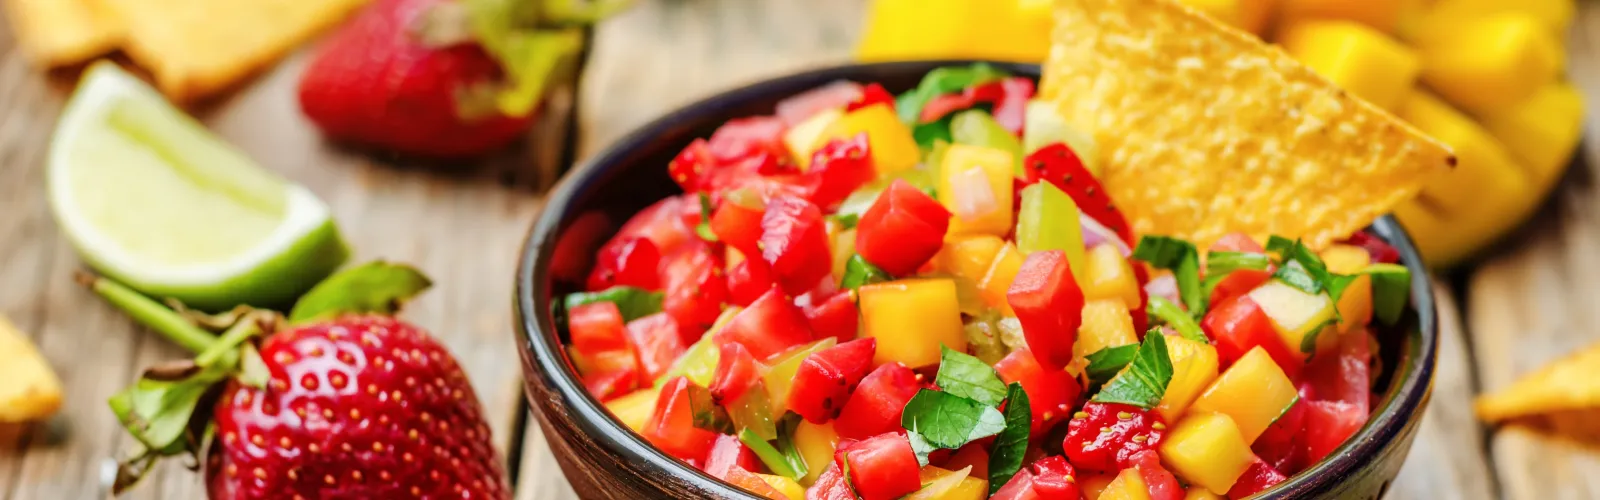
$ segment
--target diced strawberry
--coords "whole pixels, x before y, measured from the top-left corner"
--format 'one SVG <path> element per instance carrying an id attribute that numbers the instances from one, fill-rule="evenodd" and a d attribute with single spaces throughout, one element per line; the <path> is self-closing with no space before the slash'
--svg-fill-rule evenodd
<path id="1" fill-rule="evenodd" d="M 638 371 L 630 364 L 627 368 L 600 372 L 595 374 L 585 374 L 582 379 L 587 390 L 598 399 L 603 402 L 626 394 L 633 391 L 638 386 L 639 376 Z"/>
<path id="2" fill-rule="evenodd" d="M 1081 489 L 1076 480 L 1074 467 L 1062 456 L 1051 456 L 1036 461 L 1029 467 L 1032 474 L 1033 489 L 1041 500 L 1080 500 L 1082 496 Z"/>
<path id="3" fill-rule="evenodd" d="M 876 347 L 876 338 L 863 338 L 834 346 L 812 354 L 803 360 L 795 375 L 788 397 L 787 407 L 813 423 L 821 424 L 839 414 L 850 394 L 868 373 Z"/>
<path id="4" fill-rule="evenodd" d="M 1021 324 L 1029 349 L 1046 369 L 1059 370 L 1072 362 L 1074 345 L 1081 322 L 1085 298 L 1074 277 L 1065 253 L 1060 250 L 1037 251 L 1028 256 L 1007 292 L 1007 300 Z"/>
<path id="5" fill-rule="evenodd" d="M 760 378 L 756 360 L 742 343 L 735 342 L 723 342 L 718 345 L 720 354 L 709 390 L 717 402 L 736 401 Z"/>
<path id="6" fill-rule="evenodd" d="M 814 153 L 805 176 L 810 187 L 809 199 L 825 212 L 832 212 L 855 190 L 877 177 L 867 133 L 862 132 L 852 137 L 831 140 Z"/>
<path id="7" fill-rule="evenodd" d="M 620 311 L 616 304 L 611 302 L 596 302 L 572 308 L 568 313 L 569 332 L 572 344 L 580 353 L 591 354 L 606 351 L 627 350 L 630 346 L 625 330 L 625 325 Z"/>
<path id="8" fill-rule="evenodd" d="M 765 360 L 773 356 L 787 351 L 796 346 L 813 341 L 813 336 L 809 329 L 809 322 L 802 312 L 777 289 L 773 288 L 736 314 L 717 334 L 716 342 L 725 343 L 736 342 L 742 344 L 757 360 Z"/>
<path id="9" fill-rule="evenodd" d="M 729 270 L 727 278 L 728 288 L 728 303 L 742 307 L 746 307 L 769 290 L 773 289 L 775 285 L 770 273 L 770 268 L 764 261 L 747 257 L 734 266 Z"/>
<path id="10" fill-rule="evenodd" d="M 1028 156 L 1024 162 L 1027 178 L 1030 183 L 1046 180 L 1055 185 L 1072 198 L 1081 212 L 1113 231 L 1131 247 L 1135 244 L 1130 227 L 1122 213 L 1116 208 L 1099 181 L 1089 172 L 1075 152 L 1063 144 L 1057 143 L 1042 148 Z"/>
<path id="11" fill-rule="evenodd" d="M 1156 450 L 1146 450 L 1134 454 L 1131 459 L 1131 463 L 1139 472 L 1146 485 L 1151 500 L 1182 500 L 1185 495 L 1185 491 L 1174 475 L 1163 466 Z"/>
<path id="12" fill-rule="evenodd" d="M 1306 407 L 1310 401 L 1302 397 L 1264 431 L 1251 445 L 1253 451 L 1275 469 L 1289 473 L 1297 473 L 1308 465 L 1305 459 L 1306 451 L 1304 430 Z"/>
<path id="13" fill-rule="evenodd" d="M 882 364 L 866 376 L 852 393 L 839 413 L 834 425 L 839 436 L 851 439 L 862 439 L 872 436 L 901 429 L 901 419 L 904 407 L 922 386 L 915 373 L 900 362 Z"/>
<path id="14" fill-rule="evenodd" d="M 695 139 L 668 164 L 669 175 L 684 191 L 692 193 L 700 190 L 702 177 L 716 167 L 716 161 L 711 152 L 707 141 L 703 139 Z"/>
<path id="15" fill-rule="evenodd" d="M 671 455 L 683 459 L 699 459 L 707 455 L 715 439 L 716 433 L 698 428 L 693 425 L 694 419 L 688 393 L 692 384 L 687 378 L 681 376 L 673 378 L 663 385 L 657 400 L 654 412 L 640 433 L 649 442 Z"/>
<path id="16" fill-rule="evenodd" d="M 1287 480 L 1287 476 L 1259 458 L 1257 458 L 1245 471 L 1228 492 L 1228 497 L 1232 499 L 1242 499 L 1262 492 Z"/>
<path id="17" fill-rule="evenodd" d="M 709 227 L 719 240 L 738 250 L 749 258 L 759 258 L 761 252 L 758 244 L 761 234 L 761 222 L 764 212 L 762 206 L 751 207 L 726 197 L 716 208 L 709 223 Z"/>
<path id="18" fill-rule="evenodd" d="M 921 487 L 919 476 L 920 465 L 906 436 L 896 432 L 887 432 L 844 446 L 836 454 L 835 461 L 846 463 L 850 483 L 863 500 L 892 500 L 915 491 Z"/>
<path id="19" fill-rule="evenodd" d="M 829 462 L 828 466 L 817 478 L 811 487 L 807 488 L 805 500 L 857 500 L 857 497 L 842 474 L 840 465 L 836 462 Z"/>
<path id="20" fill-rule="evenodd" d="M 993 366 L 1006 384 L 1019 383 L 1028 396 L 1032 418 L 1032 435 L 1041 435 L 1064 417 L 1068 416 L 1080 397 L 1081 387 L 1075 378 L 1064 370 L 1048 370 L 1040 365 L 1033 354 L 1026 349 L 1020 349 L 1012 352 Z"/>
<path id="21" fill-rule="evenodd" d="M 1368 420 L 1369 414 L 1355 405 L 1333 401 L 1306 401 L 1305 429 L 1307 456 L 1307 463 L 1316 463 L 1330 454 L 1358 431 Z"/>
<path id="22" fill-rule="evenodd" d="M 811 328 L 817 338 L 834 337 L 841 342 L 849 341 L 857 336 L 859 328 L 859 313 L 853 292 L 841 292 L 834 294 L 819 305 L 815 305 L 806 309 L 806 314 L 810 322 Z"/>
<path id="23" fill-rule="evenodd" d="M 692 194 L 664 199 L 642 210 L 629 219 L 604 247 L 621 245 L 624 240 L 634 237 L 648 238 L 655 246 L 658 252 L 664 259 L 675 255 L 692 243 L 698 243 L 699 239 L 694 233 L 692 226 L 685 225 L 680 215 L 687 207 L 698 207 L 698 201 Z M 607 251 L 602 247 L 601 253 Z"/>
<path id="24" fill-rule="evenodd" d="M 1165 433 L 1166 426 L 1155 412 L 1124 404 L 1090 402 L 1069 422 L 1068 433 L 1063 443 L 1063 448 L 1070 461 L 1079 468 L 1101 472 L 1115 472 L 1134 465 L 1131 458 L 1141 451 L 1156 450 Z"/>
<path id="25" fill-rule="evenodd" d="M 665 294 L 662 308 L 677 320 L 679 326 L 686 334 L 693 331 L 695 336 L 709 327 L 721 313 L 722 306 L 727 297 L 727 282 L 721 256 L 708 245 L 701 243 L 663 261 L 661 271 Z"/>
<path id="26" fill-rule="evenodd" d="M 755 116 L 730 120 L 721 125 L 711 136 L 708 147 L 713 157 L 724 162 L 733 162 L 764 152 L 773 154 L 783 163 L 787 163 L 787 148 L 783 142 L 783 136 L 788 126 L 780 119 L 774 116 Z"/>
<path id="27" fill-rule="evenodd" d="M 630 286 L 650 290 L 660 288 L 658 270 L 661 259 L 660 253 L 650 239 L 639 237 L 630 237 L 605 246 L 598 253 L 595 265 L 587 280 L 587 289 L 593 291 L 605 290 L 614 286 Z"/>
<path id="28" fill-rule="evenodd" d="M 989 500 L 1043 500 L 1035 488 L 1033 473 L 1025 468 L 1019 471 L 990 497 Z"/>
<path id="29" fill-rule="evenodd" d="M 1260 307 L 1247 295 L 1240 295 L 1214 306 L 1201 321 L 1201 327 L 1212 340 L 1217 350 L 1222 366 L 1228 366 L 1255 347 L 1261 346 L 1277 364 L 1293 379 L 1304 366 L 1282 341 L 1270 319 Z"/>
<path id="30" fill-rule="evenodd" d="M 730 467 L 738 467 L 748 470 L 758 470 L 759 462 L 755 454 L 736 437 L 731 435 L 718 435 L 702 467 L 703 471 L 712 476 L 721 479 L 726 479 Z"/>
<path id="31" fill-rule="evenodd" d="M 760 256 L 770 265 L 772 274 L 779 285 L 789 294 L 798 295 L 807 291 L 831 273 L 832 265 L 831 249 L 821 211 L 810 202 L 800 198 L 788 196 L 779 196 L 770 200 L 761 221 Z"/>
<path id="32" fill-rule="evenodd" d="M 870 83 L 861 88 L 861 95 L 854 100 L 847 106 L 846 111 L 853 111 L 878 104 L 883 104 L 893 110 L 896 103 L 895 97 L 891 94 L 878 83 Z"/>
<path id="33" fill-rule="evenodd" d="M 857 227 L 857 252 L 865 259 L 892 275 L 898 276 L 912 273 L 936 254 L 942 246 L 951 215 L 947 209 L 923 192 L 903 180 L 895 180 L 877 199 L 862 216 Z"/>
<path id="34" fill-rule="evenodd" d="M 1399 263 L 1400 257 L 1399 251 L 1381 239 L 1365 231 L 1360 231 L 1351 235 L 1344 243 L 1361 247 L 1368 251 L 1371 262 L 1395 264 Z"/>
<path id="35" fill-rule="evenodd" d="M 663 312 L 636 319 L 626 325 L 627 334 L 633 351 L 644 378 L 648 380 L 654 380 L 667 371 L 686 349 L 686 344 L 673 317 Z"/>
<path id="36" fill-rule="evenodd" d="M 777 116 L 790 126 L 796 125 L 825 110 L 845 108 L 860 98 L 865 93 L 862 84 L 841 80 L 787 98 L 777 103 L 775 111 Z"/>

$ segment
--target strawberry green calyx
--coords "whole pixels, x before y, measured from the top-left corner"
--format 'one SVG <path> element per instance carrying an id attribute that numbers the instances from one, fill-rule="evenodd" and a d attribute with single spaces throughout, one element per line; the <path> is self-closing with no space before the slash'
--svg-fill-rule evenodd
<path id="1" fill-rule="evenodd" d="M 317 285 L 301 297 L 289 314 L 291 324 L 301 324 L 329 319 L 346 314 L 369 314 L 392 315 L 397 313 L 404 302 L 426 290 L 432 283 L 425 275 L 411 266 L 393 264 L 382 261 L 375 261 L 335 274 Z"/>
<path id="2" fill-rule="evenodd" d="M 581 51 L 584 38 L 580 27 L 594 23 L 620 11 L 631 4 L 630 0 L 460 0 L 458 4 L 465 9 L 464 19 L 471 37 L 499 63 L 504 73 L 504 80 L 490 95 L 493 108 L 507 116 L 525 117 L 534 110 L 545 95 L 550 84 L 573 70 L 575 59 Z M 466 97 L 460 105 L 466 114 L 483 105 L 482 92 L 470 89 L 458 95 Z"/>

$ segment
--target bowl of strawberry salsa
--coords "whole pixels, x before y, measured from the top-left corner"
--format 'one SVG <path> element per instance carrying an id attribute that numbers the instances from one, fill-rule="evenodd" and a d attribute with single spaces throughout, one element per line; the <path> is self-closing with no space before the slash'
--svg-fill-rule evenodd
<path id="1" fill-rule="evenodd" d="M 559 464 L 585 498 L 994 499 L 1376 498 L 1394 477 L 1408 449 L 1431 384 L 1435 337 L 1432 298 L 1420 261 L 1403 231 L 1389 217 L 1327 248 L 1311 249 L 1290 238 L 1234 234 L 1202 247 L 1176 237 L 1134 234 L 1097 179 L 1096 145 L 1035 97 L 1036 66 L 953 62 L 858 65 L 821 70 L 755 84 L 687 107 L 637 131 L 573 173 L 558 187 L 532 232 L 517 283 L 527 389 Z"/>

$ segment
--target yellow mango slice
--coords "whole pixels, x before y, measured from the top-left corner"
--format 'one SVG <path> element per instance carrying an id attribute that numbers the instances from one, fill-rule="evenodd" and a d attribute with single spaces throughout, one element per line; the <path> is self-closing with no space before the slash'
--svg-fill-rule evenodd
<path id="1" fill-rule="evenodd" d="M 1416 43 L 1422 59 L 1421 79 L 1432 89 L 1458 107 L 1476 114 L 1495 113 L 1528 99 L 1539 89 L 1555 81 L 1564 69 L 1566 56 L 1558 38 L 1533 17 L 1518 13 L 1507 13 L 1458 23 L 1422 36 Z"/>
<path id="2" fill-rule="evenodd" d="M 1310 294 L 1277 280 L 1270 280 L 1247 294 L 1271 320 L 1281 339 L 1290 352 L 1297 353 L 1301 358 L 1305 357 L 1307 335 L 1320 334 L 1336 314 L 1335 305 L 1326 293 Z M 1324 338 L 1313 339 L 1317 350 L 1334 345 L 1336 341 Z"/>
<path id="3" fill-rule="evenodd" d="M 1576 2 L 1572 0 L 1434 0 L 1434 4 L 1423 17 L 1419 24 L 1419 33 L 1425 33 L 1436 30 L 1448 30 L 1451 26 L 1477 19 L 1508 13 L 1517 13 L 1527 15 L 1537 20 L 1545 31 L 1558 35 L 1566 32 L 1576 14 Z"/>
<path id="4" fill-rule="evenodd" d="M 819 136 L 833 123 L 845 115 L 844 109 L 834 108 L 822 111 L 791 127 L 783 136 L 783 142 L 802 171 L 807 169 L 813 153 L 819 144 Z"/>
<path id="5" fill-rule="evenodd" d="M 948 238 L 938 254 L 932 259 L 936 270 L 971 279 L 975 282 L 981 281 L 996 257 L 1007 243 L 999 237 L 991 235 L 967 235 Z"/>
<path id="6" fill-rule="evenodd" d="M 1074 355 L 1081 358 L 1105 348 L 1138 343 L 1138 337 L 1133 327 L 1131 313 L 1128 307 L 1119 299 L 1099 299 L 1086 302 L 1081 315 L 1082 321 L 1074 347 Z"/>
<path id="7" fill-rule="evenodd" d="M 803 479 L 803 483 L 810 484 L 832 463 L 839 438 L 834 429 L 832 421 L 822 424 L 814 424 L 808 421 L 802 420 L 795 429 L 793 440 L 795 446 L 807 466 L 807 473 Z"/>
<path id="8" fill-rule="evenodd" d="M 1387 110 L 1394 110 L 1413 89 L 1421 68 L 1420 59 L 1414 51 L 1374 28 L 1352 21 L 1309 21 L 1295 25 L 1288 29 L 1281 42 L 1285 51 L 1317 72 L 1353 94 Z M 1377 0 L 1388 4 L 1394 0 Z"/>
<path id="9" fill-rule="evenodd" d="M 1423 10 L 1422 0 L 1284 0 L 1281 9 L 1282 17 L 1292 23 L 1308 20 L 1346 20 L 1360 23 L 1385 33 L 1395 33 L 1403 22 L 1420 16 Z"/>
<path id="10" fill-rule="evenodd" d="M 1158 448 L 1164 463 L 1174 474 L 1191 484 L 1198 485 L 1217 495 L 1225 495 L 1256 458 L 1243 434 L 1232 418 L 1225 413 L 1196 413 L 1184 418 L 1167 435 Z"/>
<path id="11" fill-rule="evenodd" d="M 1539 89 L 1529 98 L 1503 109 L 1481 116 L 1483 126 L 1493 136 L 1498 139 L 1521 164 L 1529 169 L 1534 186 L 1541 195 L 1547 192 L 1564 172 L 1581 137 L 1584 114 L 1584 100 L 1582 95 L 1570 82 L 1558 81 Z"/>
<path id="12" fill-rule="evenodd" d="M 1213 16 L 1232 26 L 1259 36 L 1264 35 L 1275 4 L 1275 0 L 1179 0 L 1183 3 Z"/>
<path id="13" fill-rule="evenodd" d="M 922 488 L 904 497 L 903 500 L 984 500 L 987 496 L 987 481 L 972 476 L 973 468 L 969 466 L 954 471 L 932 466 L 926 466 L 921 470 L 920 477 Z"/>
<path id="14" fill-rule="evenodd" d="M 754 474 L 790 500 L 804 500 L 805 496 L 806 488 L 801 485 L 793 479 L 787 477 L 767 474 Z"/>
<path id="15" fill-rule="evenodd" d="M 1015 159 L 1011 153 L 1000 149 L 962 144 L 951 144 L 944 153 L 937 192 L 939 201 L 952 213 L 948 234 L 986 234 L 1000 237 L 1011 231 L 1013 222 L 1013 202 L 1015 195 L 1012 182 Z"/>
<path id="16" fill-rule="evenodd" d="M 1006 298 L 1006 294 L 1025 261 L 1024 257 L 1011 242 L 1006 242 L 997 254 L 982 278 L 978 283 L 980 294 L 986 303 L 999 309 L 1003 316 L 1016 316 Z"/>
<path id="17" fill-rule="evenodd" d="M 1177 422 L 1192 403 L 1218 376 L 1219 364 L 1219 356 L 1214 346 L 1170 335 L 1167 339 L 1169 357 L 1173 365 L 1173 375 L 1156 410 L 1165 422 Z"/>
<path id="18" fill-rule="evenodd" d="M 1085 499 L 1098 499 L 1100 496 L 1116 478 L 1118 474 L 1105 473 L 1101 473 L 1085 470 L 1079 470 L 1077 476 L 1078 481 L 1082 488 L 1082 494 Z"/>
<path id="19" fill-rule="evenodd" d="M 1137 469 L 1129 468 L 1120 472 L 1104 489 L 1096 498 L 1100 500 L 1150 500 L 1148 487 Z"/>
<path id="20" fill-rule="evenodd" d="M 1120 299 L 1130 308 L 1137 307 L 1140 302 L 1138 282 L 1130 263 L 1113 244 L 1103 243 L 1089 250 L 1086 255 L 1084 270 L 1074 270 L 1076 280 L 1079 284 L 1086 300 L 1111 299 Z"/>
<path id="21" fill-rule="evenodd" d="M 1336 305 L 1340 318 L 1338 329 L 1340 333 L 1363 327 L 1370 322 L 1373 311 L 1371 277 L 1366 275 L 1360 275 L 1346 287 Z M 1371 263 L 1370 255 L 1365 249 L 1351 245 L 1335 244 L 1322 251 L 1321 256 L 1330 272 L 1347 275 L 1359 273 Z"/>
<path id="22" fill-rule="evenodd" d="M 0 315 L 0 422 L 24 422 L 44 419 L 55 413 L 62 405 L 62 390 L 60 381 L 47 362 L 25 335 L 4 317 Z"/>
<path id="23" fill-rule="evenodd" d="M 832 243 L 831 248 L 832 267 L 831 271 L 833 279 L 837 282 L 843 280 L 848 262 L 856 253 L 855 243 L 857 234 L 856 229 L 840 230 L 830 223 L 829 227 L 832 231 L 831 238 Z"/>
<path id="24" fill-rule="evenodd" d="M 919 280 L 902 280 L 863 286 L 859 291 L 864 337 L 876 338 L 878 347 L 874 357 L 874 365 L 899 361 L 914 369 L 938 364 L 941 344 L 957 351 L 965 352 L 967 345 L 960 313 L 956 285 L 949 279 L 923 279 Z"/>
<path id="25" fill-rule="evenodd" d="M 1186 420 L 1200 414 L 1211 413 L 1225 414 L 1231 418 L 1230 423 L 1236 425 L 1248 451 L 1248 445 L 1299 399 L 1294 383 L 1260 346 L 1249 351 L 1219 376 L 1190 407 L 1190 415 Z M 1173 433 L 1167 437 L 1170 443 Z"/>
<path id="26" fill-rule="evenodd" d="M 653 413 L 660 389 L 652 387 L 635 391 L 605 403 L 606 408 L 620 421 L 636 432 L 641 431 Z"/>
<path id="27" fill-rule="evenodd" d="M 884 61 L 964 58 L 1040 62 L 1048 55 L 1051 23 L 1049 4 L 1038 0 L 979 2 L 971 0 L 875 0 L 870 7 L 868 21 L 855 55 L 865 61 Z"/>
<path id="28" fill-rule="evenodd" d="M 809 149 L 813 152 L 832 140 L 842 138 L 847 139 L 866 131 L 875 169 L 881 175 L 889 175 L 913 169 L 920 160 L 921 152 L 910 130 L 887 104 L 878 104 L 852 111 L 833 121 L 825 128 Z"/>

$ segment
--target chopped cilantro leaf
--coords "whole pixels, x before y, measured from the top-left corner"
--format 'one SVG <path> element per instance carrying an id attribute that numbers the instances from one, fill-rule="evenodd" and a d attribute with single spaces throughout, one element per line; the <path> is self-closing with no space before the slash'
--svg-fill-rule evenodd
<path id="1" fill-rule="evenodd" d="M 894 279 L 887 272 L 865 260 L 862 256 L 858 254 L 851 257 L 847 263 L 844 275 L 841 280 L 840 289 L 845 290 L 852 290 L 864 285 L 888 281 Z"/>
<path id="2" fill-rule="evenodd" d="M 1096 388 L 1102 386 L 1135 359 L 1140 346 L 1136 344 L 1131 344 L 1120 346 L 1106 347 L 1087 356 L 1088 364 L 1086 372 L 1090 380 L 1090 388 Z"/>
<path id="3" fill-rule="evenodd" d="M 664 293 L 657 291 L 651 291 L 633 287 L 619 285 L 597 292 L 580 292 L 567 295 L 564 300 L 564 305 L 567 311 L 583 305 L 599 302 L 611 302 L 616 304 L 623 317 L 624 321 L 631 321 L 638 318 L 661 312 L 664 298 Z"/>
<path id="4" fill-rule="evenodd" d="M 1191 314 L 1201 315 L 1206 311 L 1208 298 L 1203 292 L 1199 274 L 1199 253 L 1192 243 L 1176 238 L 1160 236 L 1143 236 L 1133 253 L 1133 258 L 1144 261 L 1155 267 L 1173 271 L 1178 286 L 1180 297 Z"/>
<path id="5" fill-rule="evenodd" d="M 992 367 L 977 358 L 962 352 L 952 350 L 941 345 L 942 352 L 935 383 L 943 391 L 953 395 L 973 400 L 989 406 L 998 406 L 1007 396 L 1006 386 Z"/>
<path id="6" fill-rule="evenodd" d="M 859 221 L 859 215 L 851 213 L 852 214 L 837 214 L 828 216 L 833 220 L 844 230 L 855 229 Z"/>
<path id="7" fill-rule="evenodd" d="M 1242 270 L 1267 270 L 1271 264 L 1271 258 L 1264 254 L 1243 252 L 1226 252 L 1212 251 L 1207 254 L 1205 276 L 1202 288 L 1206 297 L 1210 297 L 1219 283 L 1235 271 Z"/>
<path id="8" fill-rule="evenodd" d="M 1162 297 L 1156 296 L 1149 296 L 1147 305 L 1150 315 L 1159 319 L 1176 330 L 1186 339 L 1207 344 L 1211 343 L 1193 316 L 1176 305 Z"/>
<path id="9" fill-rule="evenodd" d="M 701 192 L 698 197 L 701 210 L 701 216 L 700 221 L 695 228 L 696 234 L 702 239 L 709 242 L 714 242 L 718 241 L 716 234 L 711 230 L 710 221 L 714 212 L 714 208 L 709 196 L 706 192 Z"/>
<path id="10" fill-rule="evenodd" d="M 976 440 L 997 434 L 1005 428 L 1004 416 L 995 408 L 973 400 L 940 391 L 921 389 L 903 408 L 902 425 L 906 430 L 918 433 L 932 446 L 945 449 L 955 449 Z"/>
<path id="11" fill-rule="evenodd" d="M 1291 240 L 1278 236 L 1272 236 L 1268 243 L 1268 250 L 1279 254 L 1282 261 L 1274 277 L 1291 286 L 1310 294 L 1318 294 L 1326 291 L 1331 299 L 1337 302 L 1344 289 L 1353 281 L 1354 277 L 1334 274 L 1329 271 L 1322 260 L 1299 240 Z"/>
<path id="12" fill-rule="evenodd" d="M 989 458 L 989 479 L 991 495 L 1012 478 L 1022 466 L 1027 447 L 1031 429 L 1031 410 L 1028 396 L 1019 383 L 1011 383 L 1007 389 L 1007 401 L 1003 414 L 1006 428 L 998 434 L 991 446 Z"/>
<path id="13" fill-rule="evenodd" d="M 1173 374 L 1173 369 L 1164 336 L 1160 331 L 1154 329 L 1146 333 L 1145 338 L 1129 368 L 1124 372 L 1114 378 L 1092 399 L 1097 402 L 1130 404 L 1145 409 L 1152 408 L 1159 403 Z"/>

